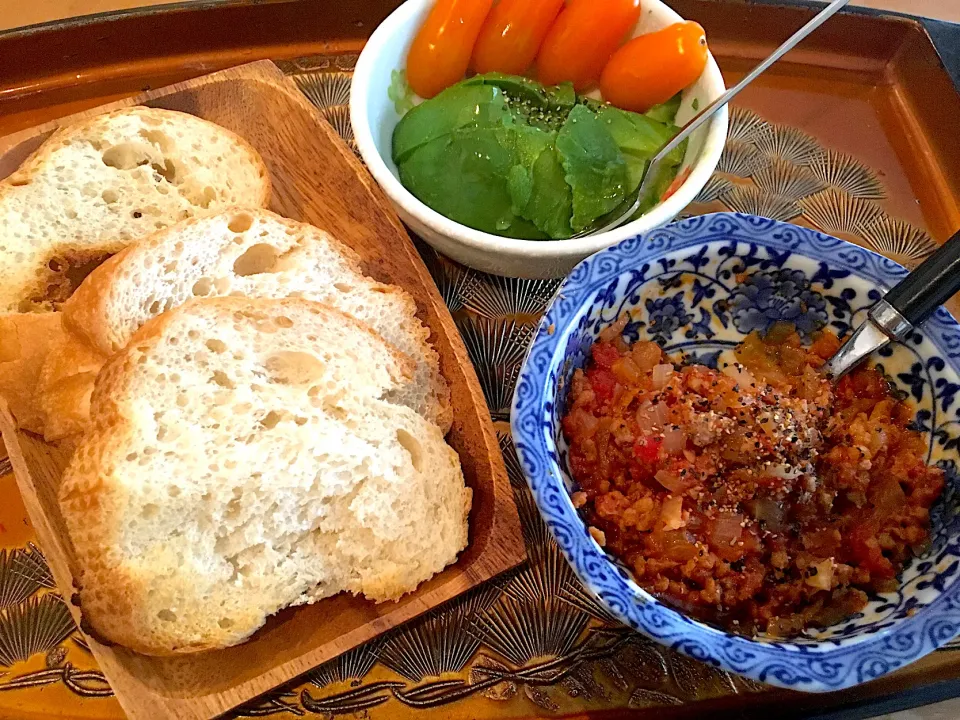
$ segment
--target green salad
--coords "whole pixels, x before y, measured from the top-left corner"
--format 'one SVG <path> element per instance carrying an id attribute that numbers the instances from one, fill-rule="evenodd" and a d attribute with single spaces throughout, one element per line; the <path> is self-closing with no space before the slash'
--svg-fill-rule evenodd
<path id="1" fill-rule="evenodd" d="M 503 236 L 527 239 L 564 239 L 587 228 L 636 192 L 651 159 L 679 130 L 674 124 L 680 96 L 642 115 L 625 111 L 576 94 L 570 85 L 547 87 L 525 78 L 494 73 L 472 77 L 453 86 L 406 112 L 394 131 L 392 153 L 402 184 L 425 204 L 450 219 L 476 229 Z M 680 147 L 663 165 L 640 209 L 641 214 L 654 206 L 676 177 L 686 147 Z M 399 101 L 404 94 L 393 89 L 390 97 Z"/>

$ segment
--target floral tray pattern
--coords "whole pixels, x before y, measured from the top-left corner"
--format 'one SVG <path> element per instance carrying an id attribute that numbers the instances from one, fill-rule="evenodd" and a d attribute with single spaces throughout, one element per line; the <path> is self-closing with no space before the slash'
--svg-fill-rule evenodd
<path id="1" fill-rule="evenodd" d="M 450 703 L 462 717 L 520 717 L 624 707 L 656 709 L 707 700 L 764 693 L 765 687 L 663 648 L 611 618 L 580 585 L 545 528 L 527 490 L 507 426 L 510 401 L 527 343 L 560 281 L 531 281 L 487 276 L 455 264 L 423 247 L 423 256 L 461 329 L 501 436 L 501 444 L 526 531 L 530 565 L 447 608 L 315 669 L 303 679 L 237 711 L 236 717 L 340 716 L 390 720 L 442 715 Z M 852 238 L 910 266 L 936 246 L 927 232 L 888 215 L 877 201 L 886 193 L 873 170 L 791 127 L 772 124 L 745 108 L 732 108 L 730 138 L 720 168 L 688 213 L 731 209 L 800 223 Z M 120 709 L 57 596 L 5 461 L 0 463 L 0 545 L 7 547 L 0 564 L 0 717 L 21 717 L 23 707 L 43 717 L 122 718 Z M 355 53 L 317 56 L 279 63 L 349 145 L 353 143 L 347 106 Z M 953 659 L 949 649 L 937 654 L 945 664 Z"/>

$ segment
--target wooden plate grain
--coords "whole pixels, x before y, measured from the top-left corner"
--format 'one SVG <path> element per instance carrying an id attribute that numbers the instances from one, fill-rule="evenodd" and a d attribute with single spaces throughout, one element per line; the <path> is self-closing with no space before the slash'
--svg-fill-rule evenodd
<path id="1" fill-rule="evenodd" d="M 405 230 L 362 165 L 291 82 L 272 63 L 265 61 L 235 68 L 130 98 L 71 118 L 138 104 L 188 112 L 222 125 L 247 139 L 263 156 L 273 181 L 272 211 L 319 226 L 352 247 L 360 255 L 370 276 L 402 286 L 415 297 L 441 359 L 441 368 L 451 387 L 455 419 L 448 440 L 461 457 L 465 477 L 475 493 L 470 520 L 470 544 L 457 563 L 396 603 L 377 604 L 342 594 L 310 606 L 281 611 L 247 642 L 234 648 L 171 658 L 154 658 L 102 644 L 88 634 L 89 645 L 128 716 L 141 720 L 212 718 L 470 589 L 524 560 L 524 545 L 512 493 L 480 386 L 453 321 Z M 16 431 L 6 408 L 0 411 L 0 426 L 23 498 L 59 588 L 83 630 L 82 614 L 73 602 L 76 566 L 57 502 L 59 480 L 71 448 L 46 443 L 31 434 Z M 0 139 L 0 178 L 10 174 L 61 122 L 54 122 Z"/>

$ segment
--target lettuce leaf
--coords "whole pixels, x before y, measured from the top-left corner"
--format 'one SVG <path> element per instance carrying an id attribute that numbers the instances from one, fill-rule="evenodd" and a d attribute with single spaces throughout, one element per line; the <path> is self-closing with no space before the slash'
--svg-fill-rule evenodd
<path id="1" fill-rule="evenodd" d="M 676 123 L 676 117 L 680 107 L 682 94 L 678 93 L 665 103 L 655 106 L 646 112 L 645 116 L 657 122 L 673 125 Z"/>
<path id="2" fill-rule="evenodd" d="M 401 118 L 414 107 L 414 93 L 407 81 L 405 70 L 393 70 L 391 74 L 391 83 L 388 89 L 388 98 L 394 103 L 394 107 L 397 113 Z"/>

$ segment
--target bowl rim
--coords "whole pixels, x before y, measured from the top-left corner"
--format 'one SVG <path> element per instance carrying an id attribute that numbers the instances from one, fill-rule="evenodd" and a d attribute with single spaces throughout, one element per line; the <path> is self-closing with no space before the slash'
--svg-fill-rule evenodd
<path id="1" fill-rule="evenodd" d="M 378 26 L 361 52 L 354 70 L 350 96 L 350 119 L 358 151 L 374 178 L 391 200 L 432 231 L 471 249 L 479 251 L 498 250 L 522 256 L 529 259 L 555 259 L 558 255 L 564 257 L 585 256 L 646 230 L 669 222 L 687 207 L 706 184 L 716 169 L 726 142 L 729 123 L 729 112 L 726 106 L 707 124 L 702 150 L 690 166 L 688 176 L 672 195 L 638 219 L 609 231 L 585 238 L 560 240 L 530 240 L 504 237 L 474 229 L 449 219 L 417 199 L 389 169 L 378 150 L 367 118 L 371 95 L 370 87 L 375 57 L 397 31 L 397 27 L 435 0 L 406 0 Z M 708 54 L 708 61 L 701 77 L 707 76 L 718 98 L 724 92 L 725 86 L 721 72 L 712 54 Z M 650 4 L 660 6 L 678 22 L 684 19 L 661 0 L 646 0 Z"/>
<path id="2" fill-rule="evenodd" d="M 759 640 L 729 633 L 694 620 L 662 603 L 623 576 L 588 533 L 573 504 L 545 436 L 546 417 L 552 413 L 555 398 L 548 396 L 550 377 L 562 361 L 567 338 L 586 307 L 594 302 L 597 292 L 629 269 L 679 251 L 734 238 L 747 241 L 821 261 L 828 257 L 853 274 L 887 289 L 908 273 L 904 267 L 880 254 L 808 228 L 738 213 L 717 213 L 695 217 L 653 230 L 607 248 L 582 261 L 560 287 L 537 326 L 518 377 L 511 410 L 511 428 L 520 464 L 541 516 L 580 580 L 617 618 L 657 642 L 697 659 L 758 681 L 790 689 L 823 692 L 847 688 L 887 674 L 947 643 L 960 632 L 960 580 L 954 582 L 915 615 L 897 620 L 883 630 L 848 639 L 796 642 Z M 925 325 L 926 335 L 955 369 L 959 364 L 960 324 L 942 307 Z"/>

